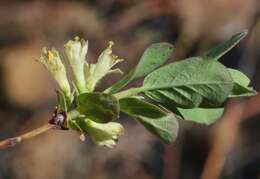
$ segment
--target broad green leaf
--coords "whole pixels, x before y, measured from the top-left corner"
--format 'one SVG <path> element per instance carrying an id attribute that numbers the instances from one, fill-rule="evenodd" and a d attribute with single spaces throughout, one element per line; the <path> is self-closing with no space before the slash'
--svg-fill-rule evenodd
<path id="1" fill-rule="evenodd" d="M 144 76 L 148 74 L 160 66 L 169 58 L 173 51 L 173 45 L 169 43 L 164 42 L 162 43 L 157 43 L 153 44 L 149 47 L 145 51 L 142 56 L 136 68 L 134 76 L 136 78 Z"/>
<path id="2" fill-rule="evenodd" d="M 170 64 L 160 68 L 156 70 L 147 76 L 144 81 L 142 89 L 148 97 L 160 103 L 171 102 L 180 107 L 190 108 L 199 107 L 216 107 L 221 106 L 231 92 L 233 85 L 233 81 L 226 67 L 217 61 L 211 60 L 205 60 L 199 57 L 194 57 L 188 59 Z"/>
<path id="3" fill-rule="evenodd" d="M 119 116 L 119 104 L 118 100 L 114 97 L 108 94 L 97 92 L 93 92 L 95 93 L 84 93 L 79 95 L 78 98 L 78 106 L 77 110 L 82 114 L 83 114 L 88 118 L 96 122 L 105 123 L 109 122 L 118 118 Z"/>
<path id="4" fill-rule="evenodd" d="M 184 119 L 187 120 L 192 121 L 198 123 L 206 124 L 208 125 L 213 123 L 221 117 L 224 111 L 224 108 L 195 108 L 189 109 L 177 108 L 177 109 Z"/>
<path id="5" fill-rule="evenodd" d="M 235 46 L 247 35 L 248 31 L 246 30 L 244 30 L 244 31 L 237 34 L 233 36 L 228 40 L 224 42 L 219 44 L 215 47 L 211 49 L 207 52 L 206 52 L 204 56 L 207 58 L 212 59 L 216 59 L 216 60 L 223 56 L 225 54 L 229 51 Z"/>
<path id="6" fill-rule="evenodd" d="M 170 56 L 173 50 L 173 45 L 164 42 L 162 43 L 157 43 L 153 44 L 146 49 L 141 58 L 137 66 L 127 74 L 120 80 L 113 85 L 104 92 L 106 93 L 113 94 L 121 89 L 125 86 L 131 81 L 135 79 L 146 75 L 153 71 L 155 69 L 162 65 Z"/>
<path id="7" fill-rule="evenodd" d="M 169 143 L 175 140 L 177 136 L 178 130 L 178 124 L 175 115 L 172 113 L 168 113 L 164 111 L 158 107 L 154 105 L 136 98 L 124 98 L 119 101 L 120 105 L 120 110 L 125 113 L 132 117 L 141 123 L 145 128 L 165 142 Z"/>
<path id="8" fill-rule="evenodd" d="M 246 75 L 239 71 L 234 69 L 228 69 L 234 82 L 234 85 L 230 95 L 228 96 L 231 97 L 240 97 L 253 96 L 257 94 L 255 90 L 251 87 L 248 86 L 250 82 L 250 80 Z"/>

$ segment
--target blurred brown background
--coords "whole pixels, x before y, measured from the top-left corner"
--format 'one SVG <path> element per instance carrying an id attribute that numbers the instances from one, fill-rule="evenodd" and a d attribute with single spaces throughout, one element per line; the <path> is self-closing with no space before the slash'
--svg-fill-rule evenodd
<path id="1" fill-rule="evenodd" d="M 45 69 L 34 60 L 39 57 L 42 46 L 62 48 L 64 43 L 75 36 L 79 36 L 89 40 L 89 45 L 88 61 L 94 62 L 109 40 L 115 41 L 114 52 L 126 60 L 118 66 L 126 72 L 134 67 L 145 48 L 150 44 L 154 42 L 166 41 L 175 44 L 175 52 L 171 61 L 183 59 L 189 56 L 197 55 L 216 44 L 225 40 L 243 29 L 249 29 L 249 35 L 234 49 L 221 60 L 227 66 L 241 70 L 251 78 L 253 86 L 258 90 L 260 85 L 260 19 L 260 4 L 259 0 L 115 0 L 77 0 L 71 1 L 67 0 L 2 0 L 0 4 L 0 122 L 0 139 L 19 134 L 39 126 L 47 122 L 56 103 L 55 90 L 55 84 Z M 79 140 L 78 135 L 70 131 L 51 131 L 11 149 L 0 151 L 0 178 L 21 179 L 81 179 L 85 178 L 96 179 L 194 179 L 198 178 L 209 179 L 219 178 L 226 179 L 251 179 L 260 178 L 260 96 L 253 98 L 228 102 L 226 113 L 220 121 L 209 127 L 188 122 L 180 121 L 180 132 L 177 141 L 170 145 L 164 145 L 134 121 L 125 116 L 121 117 L 126 130 L 116 149 L 108 149 L 94 146 L 89 140 L 83 143 Z M 116 75 L 111 75 L 103 81 L 100 88 L 104 88 L 120 77 Z M 131 85 L 138 85 L 141 81 L 137 81 Z"/>

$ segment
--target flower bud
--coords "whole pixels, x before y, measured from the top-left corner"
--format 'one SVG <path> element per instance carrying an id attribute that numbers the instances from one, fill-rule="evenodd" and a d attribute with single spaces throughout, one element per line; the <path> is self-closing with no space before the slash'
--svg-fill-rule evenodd
<path id="1" fill-rule="evenodd" d="M 71 66 L 75 82 L 75 84 L 80 93 L 85 92 L 86 92 L 86 85 L 84 72 L 85 60 L 88 49 L 88 42 L 85 41 L 85 40 L 78 38 L 80 37 L 75 37 L 75 39 L 73 40 L 69 40 L 65 45 L 65 53 L 69 62 L 70 66 Z"/>
<path id="2" fill-rule="evenodd" d="M 87 134 L 90 136 L 94 143 L 98 144 L 96 145 L 105 146 L 111 148 L 115 147 L 117 143 L 118 137 L 122 135 L 124 130 L 123 126 L 119 123 L 115 122 L 103 123 L 98 123 L 91 120 L 86 120 L 87 126 L 87 130 L 88 130 Z"/>

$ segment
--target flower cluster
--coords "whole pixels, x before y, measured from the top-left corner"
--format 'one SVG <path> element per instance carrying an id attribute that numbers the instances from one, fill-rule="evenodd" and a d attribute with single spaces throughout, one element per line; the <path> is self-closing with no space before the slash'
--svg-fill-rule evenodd
<path id="1" fill-rule="evenodd" d="M 61 92 L 64 97 L 60 97 L 58 93 L 58 97 L 65 101 L 65 107 L 66 106 L 63 110 L 69 113 L 69 111 L 74 110 L 68 106 L 73 106 L 73 103 L 77 97 L 79 95 L 83 93 L 90 93 L 94 91 L 96 86 L 101 79 L 108 74 L 113 73 L 122 73 L 120 69 L 112 69 L 113 66 L 122 60 L 112 53 L 112 47 L 114 43 L 110 41 L 108 44 L 108 46 L 99 56 L 96 64 L 90 64 L 86 61 L 86 57 L 88 50 L 88 42 L 75 36 L 74 40 L 69 40 L 64 46 L 64 55 L 62 55 L 55 49 L 49 50 L 43 47 L 42 53 L 38 61 L 44 65 L 48 70 L 57 82 L 59 87 L 59 92 Z M 79 123 L 74 121 L 79 121 L 74 119 L 73 120 L 74 129 L 82 133 L 81 138 L 86 135 L 89 135 L 96 144 L 109 147 L 114 147 L 116 143 L 118 137 L 122 134 L 123 130 L 123 126 L 117 122 L 99 123 L 95 122 L 90 119 L 81 117 Z M 66 68 L 65 64 L 68 64 L 71 70 L 72 74 L 72 81 L 71 83 L 74 89 L 71 89 L 69 81 L 67 77 Z M 65 63 L 66 60 L 69 63 Z M 80 125 L 84 125 L 83 127 Z"/>

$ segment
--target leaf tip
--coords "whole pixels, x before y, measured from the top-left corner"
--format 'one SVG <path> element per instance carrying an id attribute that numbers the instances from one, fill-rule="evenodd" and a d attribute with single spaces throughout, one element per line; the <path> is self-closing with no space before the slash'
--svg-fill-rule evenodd
<path id="1" fill-rule="evenodd" d="M 248 34 L 248 29 L 243 29 L 245 30 L 241 31 L 241 34 L 246 35 Z"/>
<path id="2" fill-rule="evenodd" d="M 233 37 L 237 37 L 235 36 L 239 37 L 240 40 L 238 41 L 242 40 L 246 35 L 247 37 L 248 31 L 248 29 L 245 29 L 240 32 L 234 35 Z"/>

